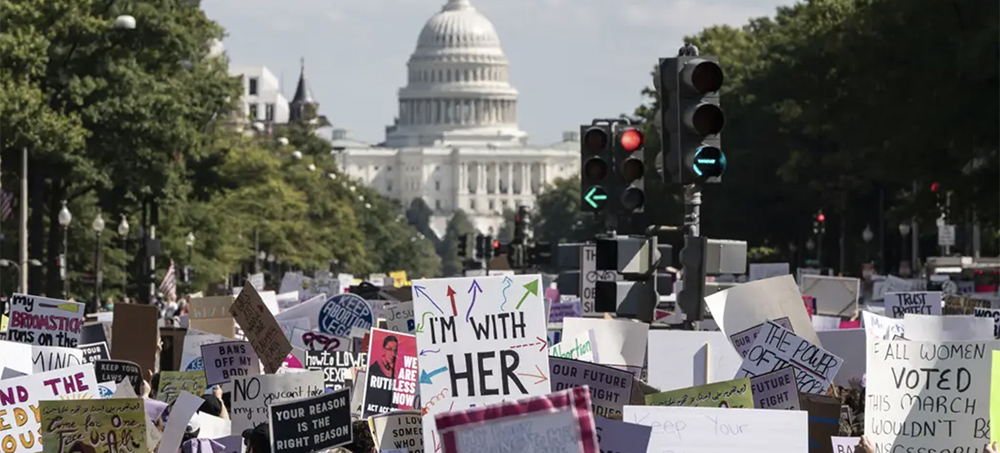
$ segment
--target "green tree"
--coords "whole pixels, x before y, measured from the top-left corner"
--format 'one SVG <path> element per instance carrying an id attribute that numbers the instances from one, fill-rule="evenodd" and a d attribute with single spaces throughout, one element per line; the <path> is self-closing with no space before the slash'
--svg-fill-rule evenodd
<path id="1" fill-rule="evenodd" d="M 446 226 L 446 231 L 438 249 L 438 252 L 441 258 L 441 275 L 447 277 L 461 275 L 463 270 L 462 263 L 462 259 L 458 255 L 458 244 L 462 235 L 470 234 L 474 234 L 474 228 L 463 210 L 456 210 Z M 469 255 L 474 254 L 474 250 L 468 250 Z"/>
<path id="2" fill-rule="evenodd" d="M 406 212 L 406 216 L 408 223 L 412 226 L 419 232 L 437 244 L 440 240 L 431 227 L 431 219 L 434 213 L 421 196 L 414 198 Z"/>
<path id="3" fill-rule="evenodd" d="M 534 234 L 536 241 L 555 243 L 584 241 L 592 239 L 598 230 L 592 215 L 582 213 L 580 205 L 581 197 L 578 177 L 556 179 L 551 185 L 546 186 L 536 200 L 536 214 L 533 220 Z"/>

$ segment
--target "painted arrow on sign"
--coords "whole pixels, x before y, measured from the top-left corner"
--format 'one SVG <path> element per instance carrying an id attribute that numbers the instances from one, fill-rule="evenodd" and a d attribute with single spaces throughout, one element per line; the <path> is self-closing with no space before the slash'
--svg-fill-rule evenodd
<path id="1" fill-rule="evenodd" d="M 538 365 L 536 365 L 536 369 L 538 373 L 537 375 L 533 374 L 525 373 L 517 373 L 518 375 L 538 379 L 534 384 L 539 384 L 547 381 L 548 377 L 544 374 Z"/>
<path id="2" fill-rule="evenodd" d="M 468 309 L 466 317 L 467 322 L 470 320 L 471 312 L 476 302 L 477 294 L 484 292 L 476 279 L 473 279 L 472 283 L 467 293 L 472 293 L 472 300 Z"/>
<path id="3" fill-rule="evenodd" d="M 447 292 L 446 294 L 450 299 L 451 304 L 453 311 L 453 316 L 457 316 L 457 307 L 456 303 L 455 298 L 456 293 L 453 288 L 449 285 L 447 288 Z"/>
<path id="4" fill-rule="evenodd" d="M 534 279 L 529 282 L 523 286 L 526 291 L 514 309 L 519 309 L 528 296 L 531 295 L 537 296 L 539 288 L 539 279 Z"/>
<path id="5" fill-rule="evenodd" d="M 538 341 L 524 344 L 516 345 L 511 346 L 512 349 L 519 348 L 530 347 L 536 345 L 541 345 L 539 351 L 544 351 L 547 346 L 547 339 L 535 336 Z"/>
<path id="6" fill-rule="evenodd" d="M 425 369 L 421 372 L 420 381 L 421 384 L 433 384 L 432 379 L 433 377 L 446 371 L 447 371 L 447 367 L 442 367 L 428 373 Z"/>
<path id="7" fill-rule="evenodd" d="M 436 303 L 426 292 L 426 288 L 422 286 L 414 286 L 413 289 L 418 295 L 423 297 L 429 300 L 434 306 L 434 307 L 438 309 L 440 313 L 444 313 L 442 309 Z"/>

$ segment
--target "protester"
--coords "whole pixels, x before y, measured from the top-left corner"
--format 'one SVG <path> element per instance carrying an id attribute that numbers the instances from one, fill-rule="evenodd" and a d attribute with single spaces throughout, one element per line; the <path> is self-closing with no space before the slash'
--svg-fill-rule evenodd
<path id="1" fill-rule="evenodd" d="M 246 453 L 271 453 L 269 426 L 267 423 L 262 423 L 251 429 L 244 430 L 242 436 L 245 441 L 244 445 L 247 447 Z"/>

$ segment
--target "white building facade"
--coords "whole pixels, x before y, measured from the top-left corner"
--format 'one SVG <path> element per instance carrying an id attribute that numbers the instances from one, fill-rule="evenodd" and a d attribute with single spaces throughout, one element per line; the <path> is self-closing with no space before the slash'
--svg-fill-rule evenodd
<path id="1" fill-rule="evenodd" d="M 261 122 L 267 124 L 283 124 L 289 121 L 289 102 L 282 93 L 279 79 L 265 66 L 244 66 L 232 65 L 229 69 L 230 75 L 241 78 L 243 93 L 240 100 L 240 107 L 243 117 L 252 122 Z"/>
<path id="2" fill-rule="evenodd" d="M 466 0 L 447 0 L 446 5 L 425 24 L 408 64 L 408 84 L 399 91 L 399 111 L 393 125 L 386 127 L 386 141 L 376 147 L 351 140 L 343 130 L 334 130 L 333 147 L 341 168 L 388 197 L 398 199 L 406 207 L 419 196 L 435 211 L 431 226 L 439 236 L 444 234 L 447 222 L 456 209 L 464 210 L 480 232 L 498 231 L 503 222 L 502 213 L 522 205 L 531 207 L 544 186 L 558 178 L 576 175 L 579 168 L 579 133 L 565 133 L 563 142 L 547 147 L 528 146 L 528 136 L 517 125 L 517 91 L 509 84 L 509 66 L 493 24 Z"/>

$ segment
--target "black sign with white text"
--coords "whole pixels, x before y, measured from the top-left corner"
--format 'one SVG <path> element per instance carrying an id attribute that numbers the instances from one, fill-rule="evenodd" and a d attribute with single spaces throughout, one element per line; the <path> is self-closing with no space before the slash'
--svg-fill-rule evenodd
<path id="1" fill-rule="evenodd" d="M 269 408 L 270 435 L 273 453 L 309 453 L 348 444 L 353 441 L 353 436 L 350 403 L 350 389 L 345 388 L 318 396 L 284 403 L 272 404 Z"/>
<path id="2" fill-rule="evenodd" d="M 134 362 L 121 360 L 99 360 L 94 363 L 96 378 L 98 382 L 107 382 L 112 381 L 119 385 L 127 378 L 132 384 L 136 395 L 142 395 L 142 372 L 140 367 Z"/>
<path id="3" fill-rule="evenodd" d="M 94 363 L 100 360 L 107 360 L 110 358 L 107 343 L 102 341 L 102 342 L 90 344 L 82 344 L 78 345 L 78 349 L 82 351 L 83 358 L 85 363 Z M 105 380 L 100 382 L 106 382 Z"/>

